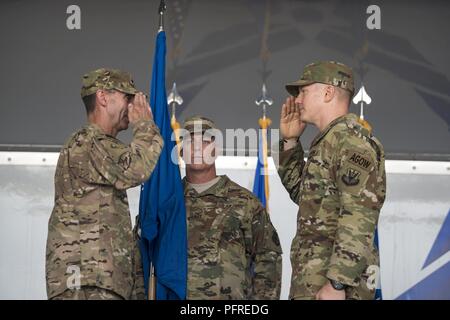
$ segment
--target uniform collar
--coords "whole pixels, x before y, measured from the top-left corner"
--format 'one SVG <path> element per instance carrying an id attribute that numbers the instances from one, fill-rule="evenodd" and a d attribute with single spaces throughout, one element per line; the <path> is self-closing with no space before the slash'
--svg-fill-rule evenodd
<path id="1" fill-rule="evenodd" d="M 97 124 L 93 123 L 87 123 L 85 126 L 86 130 L 88 130 L 92 132 L 96 135 L 104 135 L 112 138 L 118 140 L 117 138 L 105 133 Z"/>
<path id="2" fill-rule="evenodd" d="M 104 134 L 104 132 L 102 130 L 97 124 L 93 123 L 88 123 L 84 126 L 86 130 L 94 132 L 98 134 Z"/>
<path id="3" fill-rule="evenodd" d="M 185 196 L 196 197 L 200 197 L 208 195 L 213 195 L 219 197 L 223 197 L 223 198 L 227 197 L 229 187 L 229 183 L 230 179 L 225 175 L 221 175 L 223 176 L 219 176 L 220 178 L 218 182 L 208 189 L 200 193 L 197 192 L 194 188 L 190 187 L 186 180 L 186 177 L 183 178 L 184 194 Z"/>
<path id="4" fill-rule="evenodd" d="M 357 120 L 358 119 L 357 115 L 356 115 L 352 113 L 349 113 L 344 115 L 337 118 L 328 124 L 326 128 L 317 135 L 314 139 L 311 144 L 310 149 L 314 146 L 317 145 L 326 134 L 339 123 L 346 123 L 347 125 L 351 124 L 358 123 Z"/>

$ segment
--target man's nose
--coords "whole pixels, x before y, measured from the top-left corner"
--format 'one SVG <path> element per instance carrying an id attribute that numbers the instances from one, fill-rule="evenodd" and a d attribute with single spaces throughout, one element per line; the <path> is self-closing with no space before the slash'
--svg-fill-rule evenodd
<path id="1" fill-rule="evenodd" d="M 194 150 L 196 151 L 200 151 L 202 148 L 202 140 L 198 139 L 195 139 L 194 142 Z"/>

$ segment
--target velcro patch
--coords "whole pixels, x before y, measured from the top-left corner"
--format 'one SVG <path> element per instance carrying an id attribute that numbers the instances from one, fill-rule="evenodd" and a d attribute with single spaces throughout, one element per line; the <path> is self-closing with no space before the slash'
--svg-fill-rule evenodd
<path id="1" fill-rule="evenodd" d="M 355 165 L 364 170 L 369 171 L 372 167 L 373 164 L 369 157 L 363 155 L 357 152 L 352 151 L 349 153 L 350 155 L 349 159 L 348 157 L 348 162 Z"/>
<path id="2" fill-rule="evenodd" d="M 130 152 L 124 152 L 120 157 L 118 161 L 118 164 L 125 170 L 126 170 L 130 167 L 131 161 L 131 157 L 129 153 Z"/>
<path id="3" fill-rule="evenodd" d="M 361 172 L 355 169 L 349 168 L 348 168 L 346 173 L 341 178 L 344 183 L 348 186 L 354 186 L 359 184 L 360 180 L 359 178 L 361 174 Z"/>

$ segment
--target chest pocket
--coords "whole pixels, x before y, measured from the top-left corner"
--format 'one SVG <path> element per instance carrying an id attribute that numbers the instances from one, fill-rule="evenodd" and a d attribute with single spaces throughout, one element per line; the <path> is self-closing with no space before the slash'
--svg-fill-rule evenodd
<path id="1" fill-rule="evenodd" d="M 239 214 L 233 206 L 226 204 L 224 208 L 224 213 L 216 218 L 211 227 L 211 231 L 214 235 L 210 239 L 217 244 L 219 258 L 222 264 L 228 264 L 230 263 L 240 268 L 244 267 L 246 259 L 246 248 L 244 236 L 242 229 L 241 221 L 239 218 Z"/>
<path id="2" fill-rule="evenodd" d="M 228 211 L 227 214 L 222 217 L 220 226 L 217 226 L 220 228 L 220 232 L 219 247 L 225 248 L 231 245 L 236 245 L 245 248 L 244 234 L 241 228 L 241 222 L 239 218 L 237 213 Z"/>
<path id="3" fill-rule="evenodd" d="M 232 205 L 225 203 L 217 204 L 216 208 L 211 210 L 215 210 L 215 217 L 206 222 L 203 228 L 203 233 L 204 231 L 202 242 L 207 242 L 215 244 L 217 248 L 220 246 L 226 246 L 226 243 L 240 241 L 242 237 L 242 233 L 240 227 L 240 221 L 237 216 L 237 214 L 232 210 L 234 209 Z"/>

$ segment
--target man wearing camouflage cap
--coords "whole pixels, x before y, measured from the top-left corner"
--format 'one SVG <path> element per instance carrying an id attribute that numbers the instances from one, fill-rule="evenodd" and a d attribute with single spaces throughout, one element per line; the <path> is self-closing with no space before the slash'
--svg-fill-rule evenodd
<path id="1" fill-rule="evenodd" d="M 215 164 L 216 152 L 215 137 L 219 134 L 213 122 L 207 118 L 195 116 L 185 120 L 182 153 L 186 166 L 186 176 L 183 180 L 188 224 L 188 270 L 187 299 L 279 299 L 281 284 L 281 249 L 277 233 L 272 224 L 268 214 L 259 201 L 251 192 L 230 180 L 226 175 L 217 176 Z"/>
<path id="2" fill-rule="evenodd" d="M 343 64 L 331 61 L 323 61 L 307 65 L 300 80 L 286 85 L 286 89 L 291 95 L 282 106 L 280 125 L 281 136 L 280 147 L 279 175 L 292 200 L 299 205 L 297 233 L 292 243 L 291 252 L 292 273 L 290 299 L 374 299 L 379 262 L 377 249 L 374 245 L 374 236 L 379 214 L 385 198 L 385 181 L 384 152 L 381 143 L 358 120 L 357 116 L 348 112 L 351 98 L 354 92 L 354 81 L 351 69 Z M 306 164 L 300 138 L 308 123 L 316 126 L 320 131 L 311 144 Z"/>
<path id="3" fill-rule="evenodd" d="M 119 70 L 102 68 L 88 73 L 82 79 L 81 96 L 87 111 L 88 123 L 69 138 L 61 150 L 55 174 L 55 204 L 49 221 L 46 260 L 47 295 L 49 299 L 128 299 L 132 297 L 134 281 L 135 260 L 139 260 L 138 252 L 133 241 L 130 216 L 126 190 L 142 183 L 147 179 L 155 166 L 163 145 L 163 141 L 153 121 L 149 105 L 144 95 L 137 90 L 129 74 Z M 127 129 L 130 122 L 133 127 L 133 138 L 130 145 L 126 145 L 116 138 L 117 132 Z"/>

